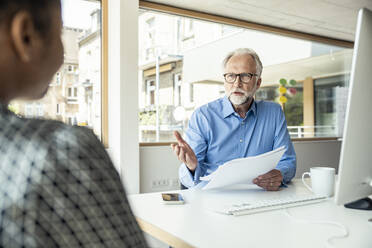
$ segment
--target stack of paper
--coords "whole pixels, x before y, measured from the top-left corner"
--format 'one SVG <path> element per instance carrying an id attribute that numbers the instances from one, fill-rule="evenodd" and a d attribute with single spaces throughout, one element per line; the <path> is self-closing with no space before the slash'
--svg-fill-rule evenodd
<path id="1" fill-rule="evenodd" d="M 229 161 L 222 165 L 218 167 L 216 171 L 209 175 L 199 178 L 204 181 L 210 181 L 203 189 L 210 189 L 222 187 L 241 183 L 252 184 L 253 179 L 261 175 L 266 173 L 275 168 L 285 151 L 285 147 L 283 146 L 272 151 L 252 157 L 242 158 L 237 159 Z"/>

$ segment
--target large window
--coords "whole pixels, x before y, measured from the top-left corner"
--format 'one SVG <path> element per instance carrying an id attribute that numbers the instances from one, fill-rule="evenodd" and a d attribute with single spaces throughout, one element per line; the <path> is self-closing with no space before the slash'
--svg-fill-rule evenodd
<path id="1" fill-rule="evenodd" d="M 42 118 L 59 120 L 71 125 L 75 125 L 86 126 L 94 130 L 96 135 L 101 139 L 101 46 L 101 1 L 89 0 L 62 0 L 62 12 L 63 22 L 62 39 L 64 47 L 64 62 L 50 83 L 48 92 L 42 99 L 31 102 L 27 102 L 18 100 L 11 102 L 10 107 L 13 111 L 20 115 L 32 118 Z"/>
<path id="2" fill-rule="evenodd" d="M 214 100 L 225 95 L 224 88 L 222 61 L 225 55 L 236 48 L 245 47 L 253 48 L 259 55 L 263 63 L 262 84 L 256 95 L 256 100 L 274 101 L 279 103 L 283 108 L 287 121 L 290 134 L 292 138 L 315 137 L 333 137 L 342 135 L 342 125 L 345 108 L 339 107 L 346 104 L 345 96 L 347 91 L 348 77 L 351 65 L 352 49 L 284 36 L 216 23 L 140 9 L 139 15 L 139 72 L 140 142 L 165 142 L 174 140 L 172 134 L 175 129 L 182 132 L 187 128 L 188 121 L 195 108 Z"/>

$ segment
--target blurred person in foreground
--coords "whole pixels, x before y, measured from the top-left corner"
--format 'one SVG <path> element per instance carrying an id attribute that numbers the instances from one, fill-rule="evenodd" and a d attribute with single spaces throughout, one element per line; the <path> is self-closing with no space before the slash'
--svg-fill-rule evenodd
<path id="1" fill-rule="evenodd" d="M 68 126 L 60 122 L 21 118 L 9 111 L 7 106 L 10 101 L 17 98 L 39 99 L 46 93 L 50 81 L 63 62 L 63 46 L 61 40 L 61 0 L 0 0 L 0 180 L 0 247 L 146 247 L 144 237 L 131 211 L 125 192 L 118 174 L 104 148 L 93 132 L 85 128 Z"/>

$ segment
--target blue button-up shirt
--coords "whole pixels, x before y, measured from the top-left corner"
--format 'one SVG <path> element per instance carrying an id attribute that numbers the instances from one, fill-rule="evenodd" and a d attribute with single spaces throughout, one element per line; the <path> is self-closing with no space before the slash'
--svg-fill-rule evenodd
<path id="1" fill-rule="evenodd" d="M 180 180 L 183 185 L 189 188 L 197 185 L 200 181 L 199 177 L 211 174 L 221 165 L 230 160 L 240 158 L 257 155 L 271 151 L 284 145 L 286 150 L 280 161 L 276 167 L 282 174 L 283 178 L 283 183 L 287 183 L 294 177 L 296 170 L 296 155 L 287 128 L 285 117 L 280 105 L 272 102 L 260 101 L 254 101 L 251 106 L 244 119 L 239 116 L 234 110 L 232 105 L 226 96 L 196 109 L 190 119 L 185 140 L 191 147 L 195 153 L 198 163 L 194 175 L 189 171 L 185 164 L 181 164 L 179 171 Z"/>

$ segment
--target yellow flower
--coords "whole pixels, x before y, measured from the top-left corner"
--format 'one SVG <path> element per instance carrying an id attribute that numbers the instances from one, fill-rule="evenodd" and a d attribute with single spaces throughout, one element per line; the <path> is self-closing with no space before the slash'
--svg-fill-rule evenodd
<path id="1" fill-rule="evenodd" d="M 285 94 L 287 90 L 285 87 L 281 86 L 279 87 L 279 91 L 281 94 Z"/>
<path id="2" fill-rule="evenodd" d="M 287 98 L 284 96 L 280 96 L 279 101 L 281 103 L 286 103 L 287 102 Z"/>

